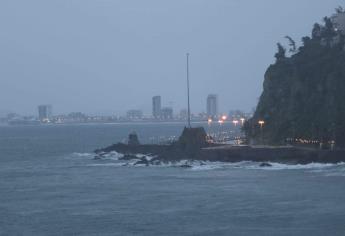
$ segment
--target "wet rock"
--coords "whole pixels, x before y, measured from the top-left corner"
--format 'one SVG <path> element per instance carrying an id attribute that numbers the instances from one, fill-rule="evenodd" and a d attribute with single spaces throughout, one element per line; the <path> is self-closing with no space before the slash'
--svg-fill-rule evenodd
<path id="1" fill-rule="evenodd" d="M 261 167 L 271 167 L 273 166 L 269 163 L 263 162 L 265 163 L 261 163 L 260 166 Z"/>
<path id="2" fill-rule="evenodd" d="M 151 160 L 150 163 L 152 165 L 162 165 L 162 162 L 159 160 Z"/>
<path id="3" fill-rule="evenodd" d="M 100 153 L 96 153 L 95 157 L 94 155 L 94 160 L 99 160 L 105 158 L 107 153 L 105 152 L 98 152 Z"/>
<path id="4" fill-rule="evenodd" d="M 188 164 L 182 164 L 184 165 L 180 165 L 179 167 L 184 168 L 192 168 L 192 166 Z"/>
<path id="5" fill-rule="evenodd" d="M 133 164 L 136 165 L 144 165 L 149 166 L 150 162 L 144 157 L 140 159 L 140 160 Z"/>
<path id="6" fill-rule="evenodd" d="M 95 160 L 99 160 L 102 159 L 102 156 L 98 155 L 95 155 L 93 159 Z"/>
<path id="7" fill-rule="evenodd" d="M 125 154 L 124 156 L 119 158 L 119 160 L 130 160 L 137 159 L 139 158 L 135 155 L 129 154 Z"/>

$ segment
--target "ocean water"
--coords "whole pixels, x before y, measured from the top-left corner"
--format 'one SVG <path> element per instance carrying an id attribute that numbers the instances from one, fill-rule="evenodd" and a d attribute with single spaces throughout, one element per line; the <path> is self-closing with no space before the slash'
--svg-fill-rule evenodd
<path id="1" fill-rule="evenodd" d="M 94 160 L 92 150 L 123 140 L 129 132 L 136 130 L 142 142 L 149 142 L 155 137 L 178 135 L 183 130 L 183 124 L 124 124 L 0 127 L 0 235 L 345 235 L 345 164 L 333 165 L 316 164 L 291 166 L 274 163 L 272 168 L 261 168 L 258 163 L 247 162 L 233 163 L 208 163 L 204 166 L 197 163 L 191 163 L 193 167 L 188 169 L 180 168 L 176 163 L 153 167 L 125 166 L 118 159 L 119 154 L 114 153 L 101 160 Z M 232 128 L 224 126 L 224 130 Z"/>

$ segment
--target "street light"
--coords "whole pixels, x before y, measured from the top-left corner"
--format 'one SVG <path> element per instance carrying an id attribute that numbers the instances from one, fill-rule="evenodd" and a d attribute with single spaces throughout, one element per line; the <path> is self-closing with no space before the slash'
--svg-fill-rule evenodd
<path id="1" fill-rule="evenodd" d="M 210 117 L 208 120 L 208 124 L 209 126 L 212 122 L 212 119 Z"/>
<path id="2" fill-rule="evenodd" d="M 224 120 L 220 119 L 218 121 L 219 125 L 218 129 L 218 133 L 217 137 L 218 135 L 217 140 L 220 141 L 221 140 L 222 126 L 224 122 Z"/>
<path id="3" fill-rule="evenodd" d="M 220 118 L 224 121 L 228 118 L 226 117 L 228 116 L 224 115 Z"/>
<path id="4" fill-rule="evenodd" d="M 235 128 L 239 122 L 238 120 L 233 120 L 233 124 L 235 125 Z"/>
<path id="5" fill-rule="evenodd" d="M 244 118 L 240 118 L 242 126 L 244 125 L 245 118 L 244 120 Z"/>
<path id="6" fill-rule="evenodd" d="M 259 120 L 258 123 L 260 125 L 261 139 L 262 144 L 263 142 L 263 126 L 265 123 L 265 121 L 263 120 Z"/>
<path id="7" fill-rule="evenodd" d="M 259 124 L 261 129 L 262 129 L 264 124 L 265 124 L 265 121 L 261 120 L 259 120 L 258 123 Z"/>

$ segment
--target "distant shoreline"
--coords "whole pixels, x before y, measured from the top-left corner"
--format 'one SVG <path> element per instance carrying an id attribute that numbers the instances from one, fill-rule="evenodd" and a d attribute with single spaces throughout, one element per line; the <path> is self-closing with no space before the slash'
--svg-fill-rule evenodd
<path id="1" fill-rule="evenodd" d="M 17 124 L 13 125 L 5 123 L 0 123 L 0 126 L 16 127 L 37 126 L 50 126 L 71 125 L 129 125 L 133 124 L 137 125 L 146 124 L 153 124 L 151 125 L 158 124 L 185 124 L 187 127 L 186 121 L 129 121 L 124 121 L 122 122 L 80 122 L 60 123 L 53 123 L 45 124 L 47 123 L 37 124 Z M 193 121 L 190 123 L 195 124 L 207 124 L 207 121 Z M 224 124 L 231 124 L 231 121 L 225 121 Z"/>

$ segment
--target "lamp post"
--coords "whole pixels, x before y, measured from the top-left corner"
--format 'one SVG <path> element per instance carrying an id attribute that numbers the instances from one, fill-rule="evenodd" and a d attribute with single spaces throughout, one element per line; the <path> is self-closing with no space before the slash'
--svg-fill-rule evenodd
<path id="1" fill-rule="evenodd" d="M 208 136 L 211 136 L 211 126 L 213 121 L 212 118 L 208 118 L 207 122 L 208 126 L 208 131 L 207 129 Z"/>
<path id="2" fill-rule="evenodd" d="M 233 120 L 233 124 L 235 125 L 235 128 L 239 122 L 238 120 Z"/>
<path id="3" fill-rule="evenodd" d="M 218 138 L 217 138 L 219 142 L 221 140 L 222 132 L 222 126 L 224 122 L 224 120 L 220 119 L 218 120 L 219 126 L 218 134 Z"/>
<path id="4" fill-rule="evenodd" d="M 263 120 L 259 120 L 258 123 L 260 126 L 261 139 L 262 145 L 263 143 L 263 127 L 265 123 L 265 121 Z"/>
<path id="5" fill-rule="evenodd" d="M 244 118 L 240 118 L 240 120 L 243 127 L 244 124 L 245 119 Z"/>
<path id="6" fill-rule="evenodd" d="M 264 124 L 265 124 L 265 121 L 261 120 L 258 121 L 258 122 L 260 126 L 260 129 L 262 129 Z"/>

